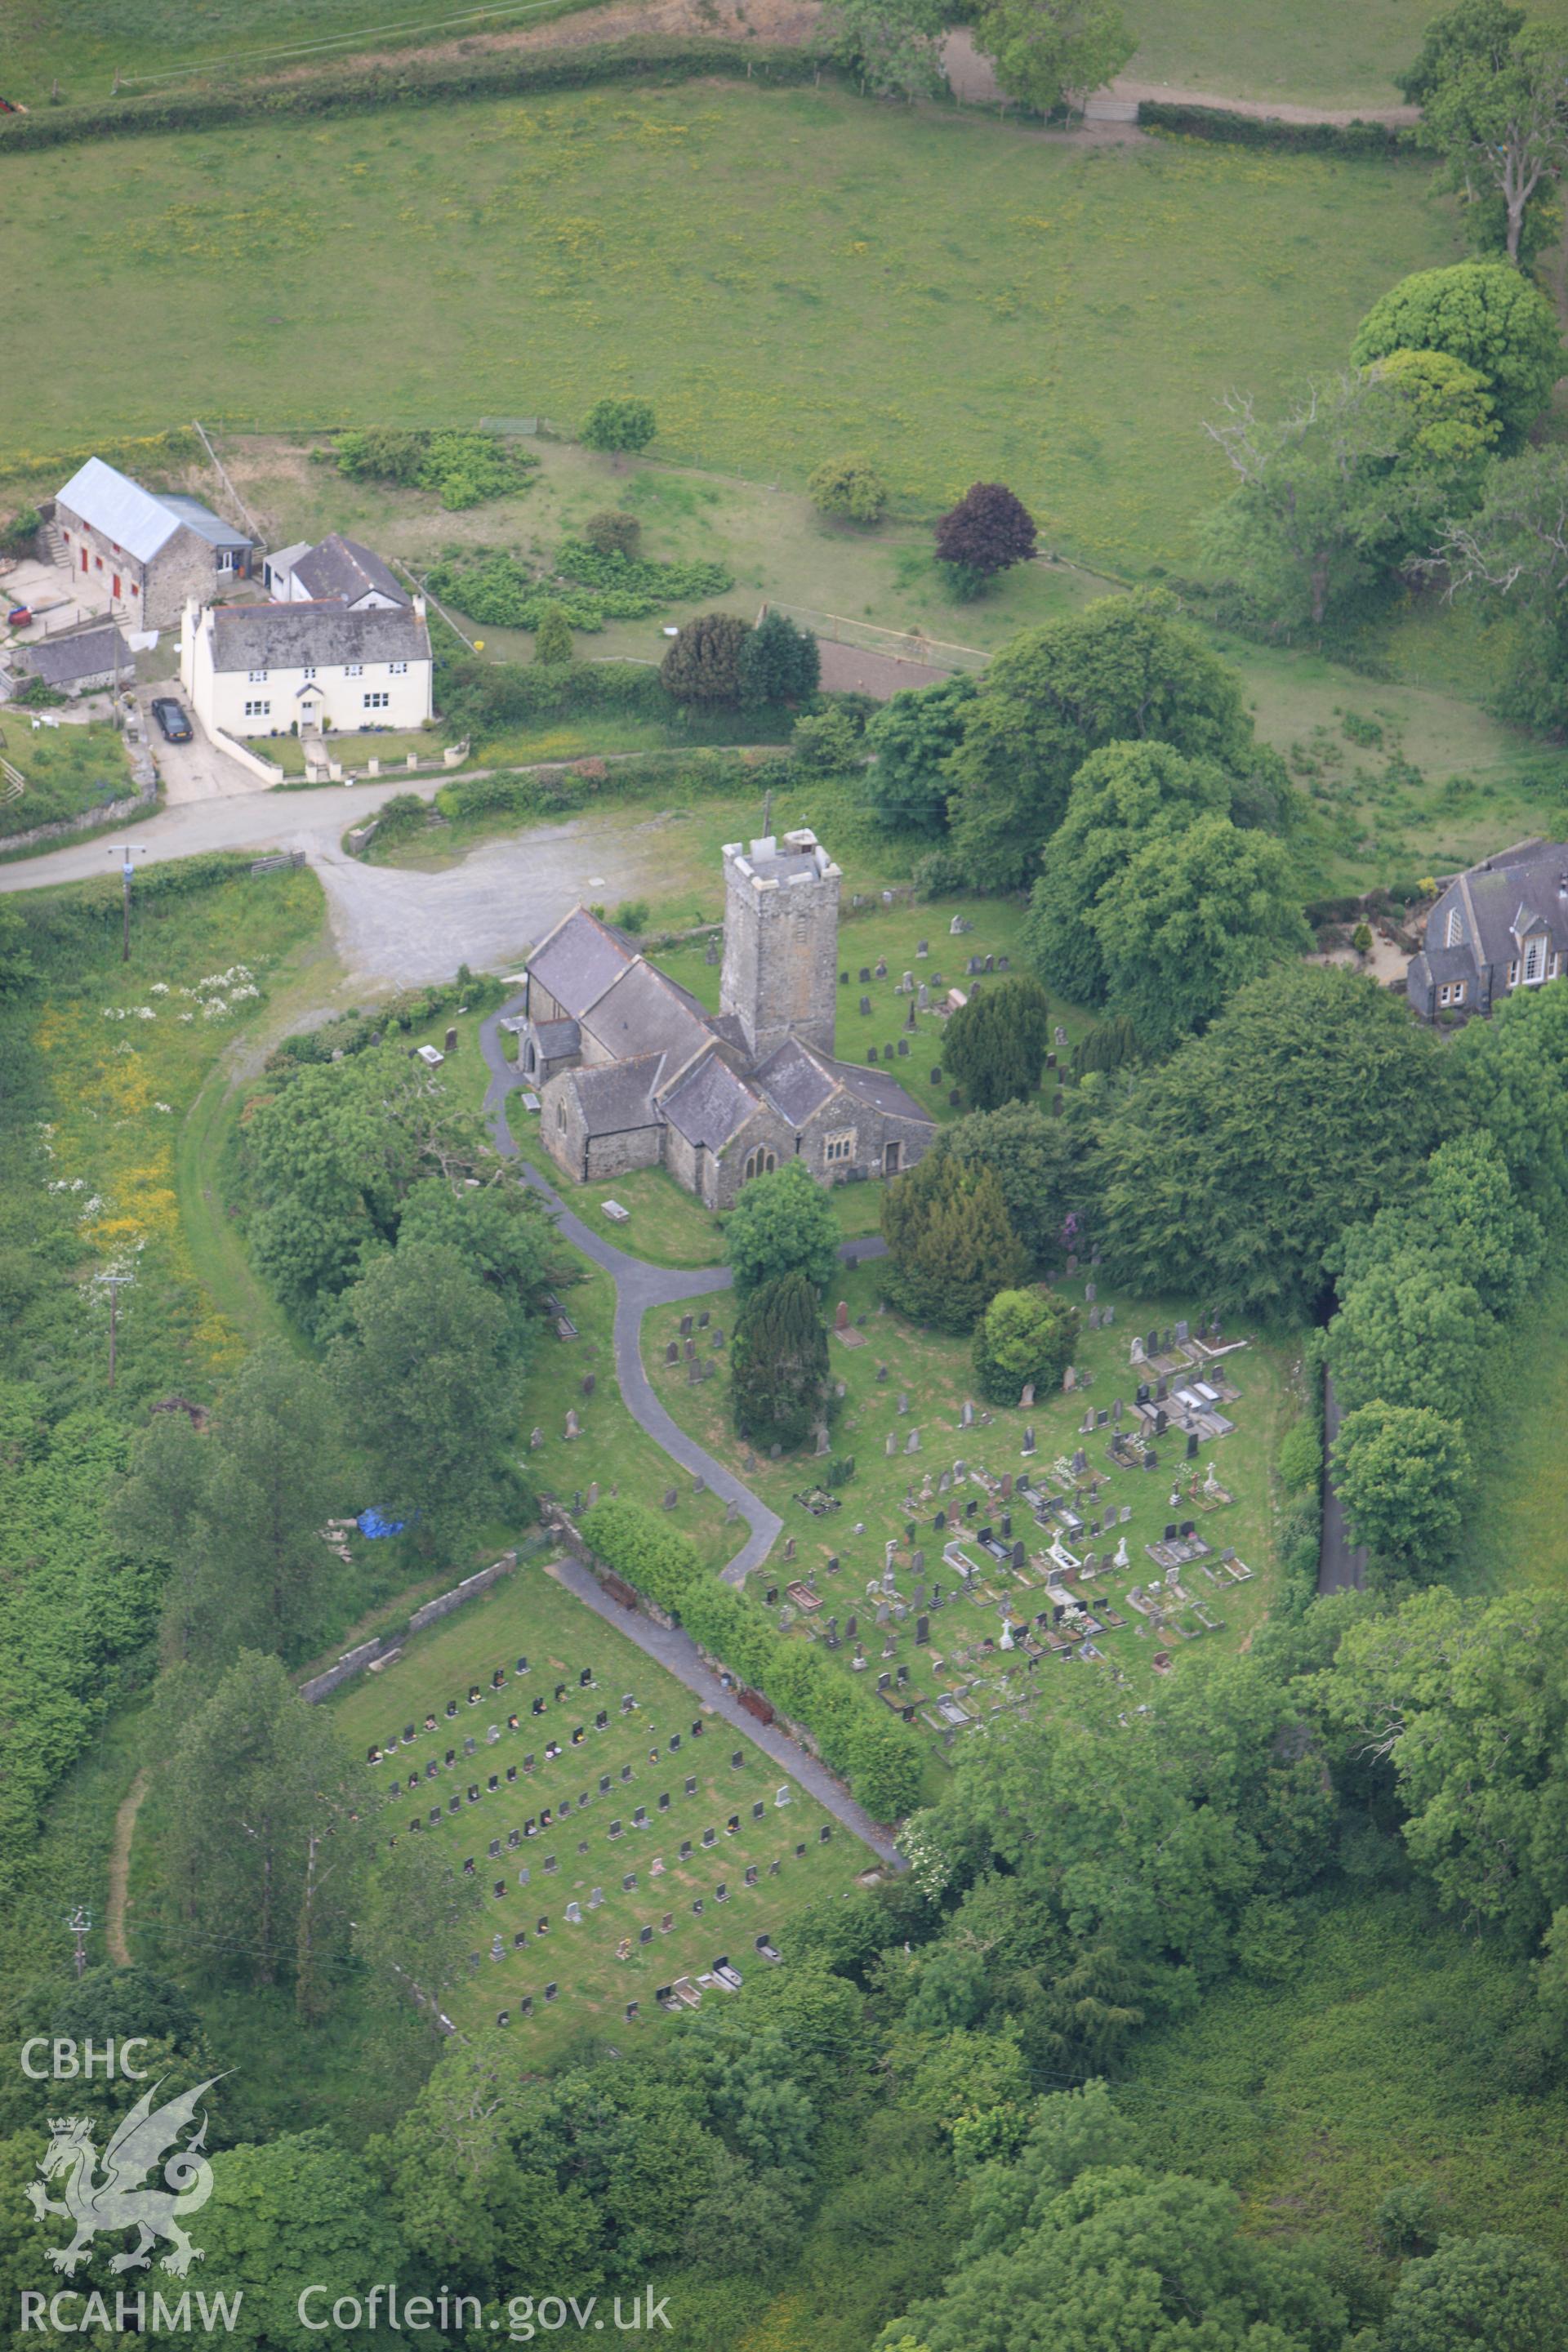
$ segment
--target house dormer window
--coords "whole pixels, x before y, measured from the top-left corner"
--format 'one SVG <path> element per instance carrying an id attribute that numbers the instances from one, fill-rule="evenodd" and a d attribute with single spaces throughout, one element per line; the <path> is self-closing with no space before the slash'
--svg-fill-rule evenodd
<path id="1" fill-rule="evenodd" d="M 1544 940 L 1539 937 L 1526 941 L 1524 956 L 1524 981 L 1526 985 L 1539 983 L 1546 975 L 1546 952 Z"/>
<path id="2" fill-rule="evenodd" d="M 1444 945 L 1449 949 L 1464 944 L 1464 929 L 1462 914 L 1457 906 L 1452 906 L 1447 912 Z"/>

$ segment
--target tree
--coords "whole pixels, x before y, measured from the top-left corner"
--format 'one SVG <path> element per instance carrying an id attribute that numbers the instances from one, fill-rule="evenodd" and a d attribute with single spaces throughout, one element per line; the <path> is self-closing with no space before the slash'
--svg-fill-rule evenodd
<path id="1" fill-rule="evenodd" d="M 1479 1380 L 1490 1326 L 1476 1290 L 1458 1270 L 1418 1248 L 1400 1248 L 1388 1259 L 1372 1266 L 1352 1285 L 1341 1290 L 1342 1303 L 1328 1329 L 1337 1393 L 1349 1410 L 1375 1401 L 1441 1411 Z"/>
<path id="2" fill-rule="evenodd" d="M 267 1987 L 292 1976 L 300 2011 L 314 2015 L 323 2004 L 346 1954 L 353 1898 L 360 1875 L 361 1849 L 351 1817 L 363 1801 L 363 1774 L 340 1743 L 330 1716 L 298 1698 L 278 1658 L 246 1649 L 188 1724 L 168 1774 L 167 1872 L 183 1920 L 181 1952 L 210 1979 Z"/>
<path id="3" fill-rule="evenodd" d="M 1479 1605 L 1437 1584 L 1387 1614 L 1348 1623 L 1320 1688 L 1327 1722 L 1355 1755 L 1391 1769 L 1406 1847 L 1444 1906 L 1474 1924 L 1495 1926 L 1522 1948 L 1539 1937 L 1568 1895 L 1558 1825 L 1568 1796 L 1568 1611 L 1556 1594 L 1521 1592 Z"/>
<path id="4" fill-rule="evenodd" d="M 938 836 L 947 830 L 947 796 L 952 787 L 946 766 L 962 738 L 963 712 L 977 692 L 974 677 L 960 672 L 928 688 L 900 690 L 875 713 L 866 726 L 865 743 L 877 755 L 862 788 L 861 799 L 883 826 Z"/>
<path id="5" fill-rule="evenodd" d="M 526 1367 L 542 1325 L 547 1293 L 564 1277 L 556 1258 L 554 1227 L 537 1195 L 511 1179 L 484 1183 L 477 1191 L 438 1176 L 421 1180 L 407 1194 L 398 1227 L 398 1249 L 433 1243 L 450 1247 L 500 1303 L 504 1310 L 507 1348 L 520 1370 Z"/>
<path id="6" fill-rule="evenodd" d="M 1241 831 L 1224 816 L 1210 814 L 1164 841 L 1148 842 L 1101 889 L 1088 919 L 1098 942 L 1106 974 L 1108 1007 L 1130 1019 L 1145 1046 L 1168 1051 L 1182 1035 L 1205 1027 L 1238 988 L 1283 961 L 1308 952 L 1312 940 L 1300 910 L 1289 855 L 1283 845 L 1259 833 Z"/>
<path id="7" fill-rule="evenodd" d="M 1074 1304 L 1047 1289 L 1005 1289 L 993 1298 L 974 1329 L 973 1363 L 977 1381 L 987 1402 L 1015 1404 L 1025 1384 L 1032 1383 L 1037 1391 L 1055 1387 L 1071 1359 L 1080 1322 Z"/>
<path id="8" fill-rule="evenodd" d="M 1042 845 L 1062 819 L 1073 779 L 1089 753 L 1110 742 L 1158 739 L 1193 759 L 1214 760 L 1237 781 L 1253 775 L 1261 759 L 1237 679 L 1182 619 L 1169 593 L 1158 591 L 1098 601 L 1073 616 L 1020 635 L 999 651 L 964 711 L 963 738 L 952 759 L 950 813 L 955 851 L 973 881 L 990 888 L 1015 887 L 1033 877 Z"/>
<path id="9" fill-rule="evenodd" d="M 1037 537 L 1036 525 L 1020 500 L 1002 484 L 976 482 L 936 523 L 936 553 L 938 561 L 959 581 L 961 593 L 973 594 L 1000 572 L 1033 556 Z"/>
<path id="10" fill-rule="evenodd" d="M 1502 715 L 1542 729 L 1559 729 L 1568 718 L 1568 604 L 1563 593 L 1568 580 L 1568 451 L 1550 446 L 1531 448 L 1492 466 L 1477 511 L 1450 522 L 1437 545 L 1436 563 L 1447 575 L 1449 594 L 1472 594 L 1489 614 L 1511 625 L 1503 632 L 1505 676 L 1496 704 Z"/>
<path id="11" fill-rule="evenodd" d="M 1104 1129 L 1099 1229 L 1107 1255 L 1127 1283 L 1203 1297 L 1249 1312 L 1310 1313 L 1325 1294 L 1325 1257 L 1342 1231 L 1415 1186 L 1426 1156 L 1447 1126 L 1450 1074 L 1434 1036 L 1366 977 L 1340 970 L 1286 965 L 1245 986 L 1205 1033 L 1142 1078 Z"/>
<path id="12" fill-rule="evenodd" d="M 968 1332 L 996 1292 L 1019 1285 L 1026 1276 L 1026 1257 L 1009 1222 L 997 1176 L 986 1167 L 968 1167 L 946 1155 L 930 1155 L 885 1188 L 880 1223 L 890 1251 L 885 1285 L 889 1297 L 911 1319 L 953 1333 Z"/>
<path id="13" fill-rule="evenodd" d="M 1402 1254 L 1424 1257 L 1457 1279 L 1472 1286 L 1489 1315 L 1511 1314 L 1526 1296 L 1545 1257 L 1545 1235 L 1540 1218 L 1519 1200 L 1502 1152 L 1493 1136 L 1482 1130 L 1457 1135 L 1431 1154 L 1420 1187 L 1406 1199 L 1383 1209 L 1369 1223 L 1350 1228 L 1334 1255 L 1342 1298 L 1362 1281 Z"/>
<path id="14" fill-rule="evenodd" d="M 1542 2250 L 1524 2240 L 1489 2232 L 1471 2238 L 1446 2235 L 1430 2256 L 1405 2263 L 1390 2306 L 1385 2341 L 1388 2352 L 1468 2352 L 1468 2347 L 1485 2345 L 1486 2352 L 1542 2352 L 1568 2341 L 1568 2290 L 1561 2265 Z"/>
<path id="15" fill-rule="evenodd" d="M 1568 46 L 1555 26 L 1527 24 L 1525 13 L 1499 0 L 1462 0 L 1427 25 L 1418 59 L 1401 80 L 1406 97 L 1423 110 L 1419 137 L 1448 160 L 1450 182 L 1461 194 L 1474 243 L 1501 244 L 1510 262 L 1520 264 L 1531 207 L 1553 190 L 1568 158 Z"/>
<path id="16" fill-rule="evenodd" d="M 1066 105 L 1080 106 L 1085 98 L 1111 80 L 1132 56 L 1137 43 L 1111 0 L 985 0 L 975 21 L 975 46 L 992 60 L 998 83 L 1006 94 L 1044 114 Z"/>
<path id="17" fill-rule="evenodd" d="M 1086 1139 L 1074 1122 L 1048 1116 L 1037 1102 L 1012 1101 L 994 1110 L 973 1112 L 941 1129 L 926 1157 L 947 1156 L 972 1171 L 987 1167 L 996 1178 L 1009 1221 L 1035 1272 L 1042 1273 L 1058 1263 L 1060 1236 L 1067 1215 L 1083 1211 L 1089 1181 Z"/>
<path id="18" fill-rule="evenodd" d="M 1376 302 L 1357 329 L 1351 353 L 1353 365 L 1363 369 L 1398 351 L 1432 350 L 1446 352 L 1484 377 L 1493 399 L 1505 450 L 1516 446 L 1546 405 L 1563 362 L 1562 342 L 1552 309 L 1537 289 L 1504 261 L 1470 262 L 1419 272 L 1405 278 Z"/>
<path id="19" fill-rule="evenodd" d="M 500 1449 L 515 1421 L 517 1380 L 504 1306 L 450 1244 L 419 1242 L 374 1262 L 347 1297 L 343 1328 L 329 1352 L 329 1365 L 352 1432 L 372 1459 L 378 1479 L 377 1505 L 389 1517 L 409 1519 L 421 1549 L 452 1551 L 484 1517 Z"/>
<path id="20" fill-rule="evenodd" d="M 596 452 L 614 455 L 638 454 L 651 442 L 657 429 L 655 413 L 650 403 L 638 398 L 606 396 L 593 404 L 584 420 L 580 436 L 584 446 Z"/>
<path id="21" fill-rule="evenodd" d="M 1094 2345 L 1097 2352 L 1152 2352 L 1188 2342 L 1213 2352 L 1338 2352 L 1345 2337 L 1346 2306 L 1296 2251 L 1255 2239 L 1242 2231 L 1238 2199 L 1227 2186 L 1122 2163 L 1083 2170 L 1068 2188 L 1040 2190 L 1021 2236 L 960 2263 L 938 2297 L 918 2305 L 883 2334 L 888 2352 L 1052 2352 L 1052 2347 Z"/>
<path id="22" fill-rule="evenodd" d="M 1279 424 L 1259 420 L 1250 397 L 1228 400 L 1226 422 L 1205 425 L 1237 476 L 1237 488 L 1205 528 L 1208 551 L 1216 562 L 1235 568 L 1246 604 L 1273 627 L 1322 626 L 1331 609 L 1407 559 L 1427 552 L 1446 518 L 1475 504 L 1486 458 L 1500 432 L 1486 378 L 1443 351 L 1395 351 L 1367 368 L 1340 373 L 1319 384 Z"/>
<path id="23" fill-rule="evenodd" d="M 740 1306 L 730 1351 L 731 1410 L 737 1433 L 758 1445 L 792 1449 L 803 1444 L 817 1423 L 826 1423 L 829 1389 L 827 1340 L 817 1287 L 798 1271 L 764 1282 L 748 1292 Z"/>
<path id="24" fill-rule="evenodd" d="M 828 0 L 822 16 L 829 54 L 853 72 L 873 96 L 932 97 L 946 88 L 940 47 L 946 24 L 938 0 Z"/>
<path id="25" fill-rule="evenodd" d="M 864 735 L 854 713 L 837 700 L 820 711 L 797 717 L 791 732 L 791 753 L 796 767 L 808 775 L 842 775 L 861 771 L 865 765 Z"/>
<path id="26" fill-rule="evenodd" d="M 557 666 L 571 662 L 575 655 L 571 625 L 561 604 L 550 604 L 543 612 L 535 630 L 533 656 L 536 663 L 546 666 Z"/>
<path id="27" fill-rule="evenodd" d="M 744 698 L 745 688 L 742 657 L 752 625 L 734 614 L 712 613 L 698 616 L 685 625 L 664 656 L 660 672 L 662 686 L 676 703 L 737 704 Z"/>
<path id="28" fill-rule="evenodd" d="M 467 1974 L 469 1956 L 479 1942 L 484 1897 L 478 1877 L 464 1874 L 438 1841 L 404 1835 L 379 1861 L 365 1890 L 353 1932 L 354 1948 L 389 2001 L 404 2007 L 419 1995 L 437 2011 Z"/>
<path id="29" fill-rule="evenodd" d="M 1141 849 L 1154 843 L 1165 844 L 1204 814 L 1229 814 L 1233 797 L 1232 781 L 1214 761 L 1188 759 L 1163 741 L 1112 742 L 1089 755 L 1074 776 L 1063 819 L 1045 848 L 1041 876 L 1033 887 L 1024 937 L 1030 958 L 1043 979 L 1076 1003 L 1103 1003 L 1108 989 L 1106 965 L 1095 914 L 1100 897 Z"/>
<path id="30" fill-rule="evenodd" d="M 611 1497 L 593 1505 L 578 1522 L 584 1540 L 604 1561 L 667 1611 L 676 1612 L 702 1568 L 695 1545 L 661 1515 L 627 1500 Z"/>
<path id="31" fill-rule="evenodd" d="M 807 493 L 821 513 L 868 526 L 880 520 L 887 509 L 889 495 L 886 482 L 868 457 L 849 455 L 824 461 L 813 472 L 807 480 Z"/>
<path id="32" fill-rule="evenodd" d="M 218 2150 L 213 2155 L 214 2193 L 201 2218 L 202 2285 L 208 2294 L 228 2294 L 237 2313 L 226 2339 L 247 2352 L 307 2352 L 323 2340 L 311 2325 L 327 2322 L 338 2298 L 364 2298 L 372 2284 L 408 2276 L 407 2257 L 384 2199 L 362 2160 L 323 2128 Z"/>
<path id="33" fill-rule="evenodd" d="M 1459 1527 L 1472 1468 L 1459 1423 L 1431 1409 L 1389 1404 L 1378 1400 L 1361 1406 L 1342 1422 L 1333 1452 L 1334 1486 L 1347 1514 L 1355 1540 L 1388 1559 L 1434 1573 L 1447 1557 Z"/>
<path id="34" fill-rule="evenodd" d="M 284 1303 L 312 1333 L 328 1327 L 340 1292 L 354 1278 L 365 1258 L 395 1243 L 404 1199 L 415 1183 L 434 1172 L 465 1180 L 492 1157 L 477 1116 L 454 1105 L 444 1080 L 397 1046 L 387 1044 L 331 1062 L 298 1066 L 252 1108 L 242 1144 L 244 1168 L 253 1197 L 260 1203 L 250 1234 L 258 1262 Z"/>
<path id="35" fill-rule="evenodd" d="M 753 704 L 793 705 L 807 700 L 816 693 L 820 680 L 820 653 L 814 634 L 800 628 L 784 614 L 770 608 L 742 643 L 739 668 L 743 698 Z"/>
<path id="36" fill-rule="evenodd" d="M 598 553 L 618 554 L 633 560 L 637 556 L 641 539 L 641 522 L 636 515 L 618 509 L 601 510 L 590 517 L 583 527 L 583 537 Z"/>
<path id="37" fill-rule="evenodd" d="M 161 1414 L 141 1436 L 115 1505 L 115 1525 L 132 1557 L 167 1570 L 164 1623 L 165 1654 L 209 1668 L 231 1662 L 242 1647 L 266 1647 L 291 1660 L 306 1655 L 324 1636 L 324 1601 L 338 1567 L 320 1531 L 338 1504 L 342 1473 L 342 1444 L 334 1400 L 320 1370 L 272 1339 L 250 1352 L 225 1394 L 211 1432 L 197 1435 L 184 1414 Z"/>
<path id="38" fill-rule="evenodd" d="M 1048 1000 L 1037 981 L 1024 975 L 1010 975 L 971 994 L 967 1002 L 949 1017 L 942 1045 L 943 1060 L 971 1108 L 988 1112 L 1037 1091 L 1050 1035 Z"/>
<path id="39" fill-rule="evenodd" d="M 836 1275 L 840 1230 L 826 1191 L 814 1181 L 803 1162 L 796 1158 L 745 1184 L 727 1219 L 724 1236 L 726 1258 L 733 1270 L 735 1296 L 742 1301 L 763 1285 L 793 1273 L 801 1276 L 819 1292 L 826 1291 Z"/>

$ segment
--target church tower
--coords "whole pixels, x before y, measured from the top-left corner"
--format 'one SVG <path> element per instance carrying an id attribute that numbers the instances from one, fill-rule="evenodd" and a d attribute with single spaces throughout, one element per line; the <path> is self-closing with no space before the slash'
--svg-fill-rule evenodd
<path id="1" fill-rule="evenodd" d="M 841 874 L 808 828 L 724 847 L 725 908 L 720 1011 L 738 1017 L 751 1053 L 760 1062 L 793 1034 L 829 1055 L 833 1051 L 837 971 L 837 927 Z"/>

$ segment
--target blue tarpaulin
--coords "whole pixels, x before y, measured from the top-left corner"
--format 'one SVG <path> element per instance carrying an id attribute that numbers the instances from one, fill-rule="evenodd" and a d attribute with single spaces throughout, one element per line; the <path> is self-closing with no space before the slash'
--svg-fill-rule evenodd
<path id="1" fill-rule="evenodd" d="M 374 1508 L 368 1508 L 359 1515 L 355 1524 L 363 1535 L 371 1539 L 394 1536 L 403 1532 L 407 1524 L 405 1519 L 389 1520 Z"/>

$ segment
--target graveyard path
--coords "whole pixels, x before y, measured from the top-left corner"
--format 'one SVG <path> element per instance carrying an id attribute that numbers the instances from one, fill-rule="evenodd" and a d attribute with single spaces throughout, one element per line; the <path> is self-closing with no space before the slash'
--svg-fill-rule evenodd
<path id="1" fill-rule="evenodd" d="M 737 1510 L 749 1526 L 749 1538 L 721 1571 L 725 1580 L 739 1586 L 750 1570 L 762 1565 L 783 1529 L 783 1520 L 757 1496 L 680 1428 L 654 1392 L 641 1360 L 639 1332 L 647 1309 L 729 1288 L 732 1277 L 729 1267 L 682 1270 L 655 1266 L 623 1250 L 591 1230 L 531 1162 L 519 1160 L 523 1180 L 552 1206 L 561 1234 L 610 1276 L 616 1289 L 614 1347 L 617 1384 L 632 1416 L 670 1458 Z M 479 1030 L 480 1048 L 492 1079 L 485 1098 L 492 1139 L 503 1157 L 520 1157 L 507 1118 L 506 1097 L 522 1085 L 521 1075 L 506 1058 L 499 1024 L 522 1006 L 521 995 L 510 999 L 484 1020 Z M 845 1244 L 841 1254 L 849 1264 L 884 1252 L 886 1244 L 878 1238 Z"/>
<path id="2" fill-rule="evenodd" d="M 763 1724 L 742 1706 L 734 1694 L 725 1689 L 686 1633 L 663 1626 L 612 1601 L 588 1569 L 568 1556 L 551 1563 L 545 1571 L 687 1686 L 704 1706 L 721 1717 L 776 1763 L 895 1874 L 909 1868 L 889 1834 L 852 1799 L 824 1766 L 775 1727 Z"/>

